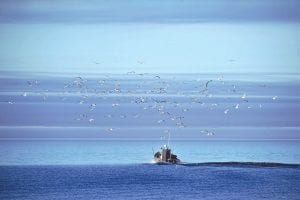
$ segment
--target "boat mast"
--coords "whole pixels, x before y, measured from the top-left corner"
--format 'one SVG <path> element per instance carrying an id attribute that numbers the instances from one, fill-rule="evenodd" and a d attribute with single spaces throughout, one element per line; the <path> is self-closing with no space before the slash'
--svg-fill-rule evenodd
<path id="1" fill-rule="evenodd" d="M 168 132 L 168 138 L 167 145 L 169 149 L 169 147 L 170 136 L 170 132 Z"/>

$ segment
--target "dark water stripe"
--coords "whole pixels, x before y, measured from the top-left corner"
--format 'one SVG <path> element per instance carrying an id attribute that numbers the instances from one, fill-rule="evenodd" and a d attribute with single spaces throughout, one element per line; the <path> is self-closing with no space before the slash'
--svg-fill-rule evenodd
<path id="1" fill-rule="evenodd" d="M 181 163 L 177 165 L 188 166 L 216 166 L 220 167 L 225 166 L 231 166 L 235 167 L 242 166 L 247 166 L 264 167 L 287 167 L 300 168 L 300 164 L 279 163 L 274 162 L 206 162 L 202 163 Z"/>
<path id="2" fill-rule="evenodd" d="M 258 167 L 285 167 L 296 168 L 300 168 L 300 164 L 281 163 L 271 162 L 212 162 L 192 163 L 182 162 L 177 164 L 167 163 L 143 163 L 121 164 L 106 164 L 84 165 L 86 164 L 80 165 L 49 165 L 0 165 L 0 168 L 53 168 L 57 168 L 80 167 L 78 168 L 85 167 L 126 167 L 133 166 L 138 167 L 140 164 L 141 166 L 148 165 L 148 166 L 155 165 L 172 165 L 192 167 L 203 166 L 224 167 L 224 166 L 229 167 L 245 167 L 249 166 Z"/>

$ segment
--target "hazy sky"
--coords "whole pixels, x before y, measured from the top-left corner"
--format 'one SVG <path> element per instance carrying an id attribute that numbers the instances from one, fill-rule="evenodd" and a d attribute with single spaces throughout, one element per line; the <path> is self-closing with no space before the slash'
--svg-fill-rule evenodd
<path id="1" fill-rule="evenodd" d="M 82 0 L 72 1 L 39 1 L 35 0 L 9 1 L 0 1 L 0 70 L 45 71 L 62 71 L 103 72 L 122 73 L 134 70 L 138 72 L 300 72 L 300 2 L 291 0 L 255 0 L 251 1 L 241 0 L 181 1 L 135 0 L 123 1 L 119 0 L 87 1 Z"/>

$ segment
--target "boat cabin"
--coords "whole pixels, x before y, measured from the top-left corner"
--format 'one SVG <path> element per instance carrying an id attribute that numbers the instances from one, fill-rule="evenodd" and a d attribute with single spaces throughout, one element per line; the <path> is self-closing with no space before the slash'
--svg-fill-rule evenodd
<path id="1" fill-rule="evenodd" d="M 171 153 L 171 149 L 166 145 L 164 145 L 161 149 L 161 151 L 156 152 L 154 155 L 154 159 L 156 163 L 171 163 L 175 164 L 180 162 L 180 161 L 177 157 L 177 155 Z"/>

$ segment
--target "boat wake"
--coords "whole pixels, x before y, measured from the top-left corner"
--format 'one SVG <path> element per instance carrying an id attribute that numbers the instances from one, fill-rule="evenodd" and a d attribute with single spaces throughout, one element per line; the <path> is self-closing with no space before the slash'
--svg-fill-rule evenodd
<path id="1" fill-rule="evenodd" d="M 181 163 L 177 164 L 177 165 L 193 167 L 194 166 L 216 166 L 220 167 L 225 166 L 239 167 L 244 166 L 265 167 L 287 167 L 300 168 L 300 164 L 279 163 L 271 162 L 204 162 L 202 163 Z"/>

